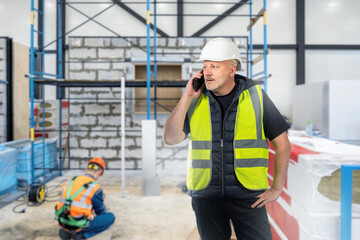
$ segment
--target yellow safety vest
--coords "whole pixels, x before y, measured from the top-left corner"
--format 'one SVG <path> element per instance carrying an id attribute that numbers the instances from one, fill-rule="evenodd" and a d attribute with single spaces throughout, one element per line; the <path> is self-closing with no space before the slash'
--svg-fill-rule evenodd
<path id="1" fill-rule="evenodd" d="M 268 143 L 264 133 L 263 124 L 263 107 L 262 92 L 259 86 L 255 85 L 242 92 L 239 98 L 235 126 L 234 143 L 234 169 L 238 180 L 245 188 L 253 190 L 268 189 L 267 171 L 268 167 Z M 204 189 L 209 185 L 211 178 L 211 163 L 212 135 L 209 98 L 203 94 L 190 105 L 188 113 L 191 133 L 190 138 L 187 167 L 187 188 L 191 190 L 200 190 Z"/>

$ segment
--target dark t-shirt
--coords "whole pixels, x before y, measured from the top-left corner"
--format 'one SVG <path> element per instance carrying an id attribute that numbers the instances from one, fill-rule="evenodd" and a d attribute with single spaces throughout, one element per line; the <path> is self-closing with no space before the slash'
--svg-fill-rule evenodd
<path id="1" fill-rule="evenodd" d="M 263 118 L 264 130 L 265 136 L 271 141 L 289 128 L 289 125 L 271 100 L 263 90 L 263 100 L 264 114 Z M 233 90 L 228 94 L 224 96 L 215 96 L 212 92 L 212 94 L 219 104 L 221 109 L 221 115 L 223 121 L 226 111 L 231 103 L 233 98 L 236 91 L 237 86 L 235 86 Z M 185 119 L 183 130 L 187 136 L 190 132 L 190 128 L 187 116 Z M 239 84 L 241 83 L 236 83 Z"/>

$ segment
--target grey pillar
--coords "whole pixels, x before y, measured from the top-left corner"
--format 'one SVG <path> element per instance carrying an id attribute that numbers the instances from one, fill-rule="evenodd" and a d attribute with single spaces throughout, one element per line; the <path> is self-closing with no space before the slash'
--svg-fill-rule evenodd
<path id="1" fill-rule="evenodd" d="M 160 181 L 156 174 L 156 136 L 157 124 L 156 120 L 143 120 L 142 123 L 142 196 L 156 196 L 160 195 Z"/>

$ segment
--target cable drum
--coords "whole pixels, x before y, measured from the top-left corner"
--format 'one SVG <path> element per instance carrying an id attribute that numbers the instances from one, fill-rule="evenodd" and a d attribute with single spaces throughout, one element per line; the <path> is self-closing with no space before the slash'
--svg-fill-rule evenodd
<path id="1" fill-rule="evenodd" d="M 29 202 L 36 204 L 40 204 L 44 202 L 46 195 L 46 186 L 43 184 L 34 184 L 32 185 L 31 185 L 29 190 L 28 197 Z"/>

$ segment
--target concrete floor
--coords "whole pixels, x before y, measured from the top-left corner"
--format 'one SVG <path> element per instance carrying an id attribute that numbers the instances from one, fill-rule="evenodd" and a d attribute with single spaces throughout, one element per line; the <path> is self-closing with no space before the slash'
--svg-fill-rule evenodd
<path id="1" fill-rule="evenodd" d="M 116 171 L 107 171 L 97 182 L 102 185 L 106 196 L 105 203 L 108 209 L 115 214 L 116 218 L 115 223 L 106 231 L 92 238 L 95 240 L 106 240 L 110 239 L 127 240 L 141 240 L 145 239 L 164 240 L 182 240 L 187 239 L 196 226 L 195 217 L 191 205 L 191 198 L 180 190 L 177 185 L 185 181 L 185 176 L 164 175 L 160 176 L 161 188 L 161 195 L 153 197 L 141 197 L 142 185 L 141 171 L 126 172 L 126 194 L 125 199 L 121 197 L 121 180 L 120 172 Z M 70 171 L 64 173 L 64 175 L 51 181 L 46 184 L 49 189 L 49 194 L 45 201 L 42 205 L 35 207 L 27 207 L 25 213 L 13 213 L 12 209 L 21 202 L 13 202 L 0 210 L 0 240 L 19 240 L 23 239 L 30 240 L 46 240 L 59 239 L 58 234 L 59 227 L 54 219 L 54 207 L 56 203 L 50 200 L 57 200 L 60 187 L 58 187 L 59 183 L 71 177 L 82 173 L 82 171 Z M 27 205 L 16 208 L 18 211 Z"/>

